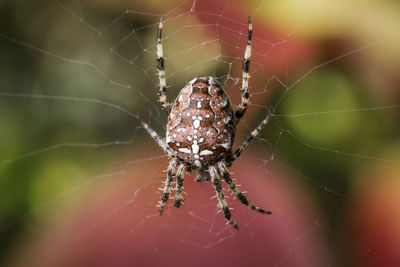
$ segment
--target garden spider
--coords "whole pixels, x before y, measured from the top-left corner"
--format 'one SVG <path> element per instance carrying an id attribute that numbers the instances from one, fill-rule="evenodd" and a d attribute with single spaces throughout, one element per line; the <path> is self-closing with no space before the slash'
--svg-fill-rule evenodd
<path id="1" fill-rule="evenodd" d="M 167 177 L 159 205 L 159 214 L 162 215 L 165 204 L 169 198 L 173 180 L 176 176 L 176 191 L 174 203 L 174 207 L 180 207 L 183 202 L 182 194 L 183 190 L 184 173 L 198 169 L 196 180 L 198 182 L 211 180 L 216 191 L 220 207 L 226 220 L 235 228 L 239 229 L 236 223 L 231 217 L 231 213 L 229 209 L 222 189 L 221 180 L 224 179 L 234 194 L 243 204 L 256 211 L 266 214 L 271 214 L 271 212 L 258 207 L 249 202 L 232 180 L 228 169 L 234 160 L 238 158 L 250 141 L 257 136 L 264 126 L 270 121 L 270 113 L 251 133 L 234 153 L 232 153 L 232 146 L 236 129 L 236 125 L 247 110 L 249 99 L 248 86 L 251 49 L 252 29 L 251 17 L 248 18 L 248 38 L 242 66 L 243 70 L 242 76 L 241 103 L 234 112 L 228 96 L 221 86 L 211 77 L 199 77 L 192 80 L 181 90 L 172 107 L 166 97 L 166 83 L 164 67 L 163 50 L 161 39 L 163 24 L 163 17 L 161 17 L 158 29 L 157 40 L 157 60 L 159 83 L 159 98 L 162 105 L 169 115 L 165 141 L 143 121 L 143 126 L 164 151 L 171 159 L 167 171 Z"/>

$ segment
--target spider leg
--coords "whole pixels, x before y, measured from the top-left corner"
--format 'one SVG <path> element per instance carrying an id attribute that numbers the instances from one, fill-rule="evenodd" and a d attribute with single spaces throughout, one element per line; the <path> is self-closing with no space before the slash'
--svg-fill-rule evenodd
<path id="1" fill-rule="evenodd" d="M 161 201 L 159 203 L 159 214 L 162 215 L 163 213 L 164 208 L 165 204 L 169 198 L 172 182 L 175 175 L 175 167 L 177 163 L 177 161 L 176 159 L 172 159 L 169 164 L 167 171 L 167 176 L 164 187 L 163 192 L 161 197 Z"/>
<path id="2" fill-rule="evenodd" d="M 271 114 L 268 114 L 264 120 L 253 130 L 249 136 L 247 136 L 243 142 L 237 150 L 232 155 L 230 160 L 233 161 L 237 159 L 248 145 L 253 138 L 254 138 L 258 135 L 265 125 L 267 125 L 270 120 L 272 116 Z"/>
<path id="3" fill-rule="evenodd" d="M 175 154 L 172 149 L 168 147 L 168 146 L 160 136 L 146 123 L 142 121 L 141 123 L 143 127 L 151 136 L 158 144 L 168 156 L 175 157 Z"/>
<path id="4" fill-rule="evenodd" d="M 241 103 L 237 108 L 235 113 L 235 117 L 236 123 L 237 124 L 244 114 L 246 112 L 249 100 L 248 85 L 248 81 L 250 76 L 249 73 L 250 62 L 251 50 L 252 28 L 252 25 L 251 18 L 249 15 L 248 20 L 248 35 L 247 44 L 242 65 L 242 80 L 241 99 Z"/>
<path id="5" fill-rule="evenodd" d="M 224 162 L 219 162 L 218 165 L 219 170 L 222 176 L 227 183 L 234 194 L 235 194 L 236 198 L 240 200 L 242 204 L 246 205 L 249 208 L 258 212 L 266 214 L 272 214 L 272 212 L 270 211 L 265 210 L 256 206 L 248 201 L 246 197 L 239 189 L 235 184 L 230 176 L 229 171 L 226 166 Z"/>
<path id="6" fill-rule="evenodd" d="M 212 183 L 217 193 L 217 196 L 219 201 L 219 205 L 222 211 L 224 216 L 229 223 L 236 229 L 238 229 L 238 227 L 235 221 L 231 218 L 231 214 L 223 192 L 223 189 L 221 184 L 221 180 L 217 170 L 214 166 L 209 167 L 209 171 L 211 178 Z"/>
<path id="7" fill-rule="evenodd" d="M 180 207 L 183 201 L 182 195 L 183 189 L 184 175 L 185 169 L 186 169 L 184 164 L 182 162 L 178 167 L 176 174 L 176 180 L 177 178 L 176 187 L 176 193 L 174 202 L 174 206 L 176 207 Z"/>
<path id="8" fill-rule="evenodd" d="M 162 16 L 160 19 L 160 21 L 157 34 L 157 65 L 159 81 L 159 93 L 158 93 L 160 101 L 161 102 L 163 107 L 167 112 L 168 113 L 170 112 L 171 104 L 168 102 L 166 93 L 166 83 L 164 65 L 163 53 L 163 49 L 161 41 L 164 17 Z"/>

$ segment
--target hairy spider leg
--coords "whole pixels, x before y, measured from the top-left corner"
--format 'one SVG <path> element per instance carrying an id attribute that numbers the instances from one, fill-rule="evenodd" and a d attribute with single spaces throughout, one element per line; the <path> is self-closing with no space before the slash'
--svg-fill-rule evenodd
<path id="1" fill-rule="evenodd" d="M 143 127 L 151 136 L 158 144 L 168 156 L 173 157 L 175 157 L 175 154 L 173 150 L 167 146 L 167 145 L 163 139 L 145 122 L 141 121 L 141 123 Z"/>
<path id="2" fill-rule="evenodd" d="M 270 120 L 272 116 L 270 113 L 269 113 L 263 121 L 253 130 L 249 136 L 247 136 L 243 142 L 237 150 L 235 151 L 230 160 L 233 161 L 237 159 L 241 154 L 246 147 L 247 147 L 251 140 L 257 136 L 263 128 L 267 125 Z"/>
<path id="3" fill-rule="evenodd" d="M 164 17 L 162 16 L 160 19 L 160 21 L 157 34 L 157 65 L 159 81 L 159 99 L 162 104 L 163 108 L 169 113 L 171 108 L 171 104 L 168 102 L 167 97 L 165 72 L 164 68 L 163 49 L 161 41 Z"/>
<path id="4" fill-rule="evenodd" d="M 214 166 L 209 167 L 209 171 L 211 178 L 212 183 L 216 191 L 219 202 L 219 204 L 221 211 L 222 211 L 225 218 L 235 229 L 238 229 L 238 226 L 235 221 L 231 218 L 231 214 L 227 203 L 224 195 L 220 177 L 217 170 Z"/>
<path id="5" fill-rule="evenodd" d="M 176 159 L 172 159 L 169 164 L 167 171 L 167 176 L 164 187 L 160 202 L 159 203 L 159 214 L 162 215 L 163 213 L 164 208 L 165 204 L 169 198 L 172 182 L 175 175 L 175 167 L 177 163 L 177 161 Z"/>
<path id="6" fill-rule="evenodd" d="M 264 214 L 272 214 L 272 212 L 261 208 L 256 206 L 248 201 L 246 197 L 239 189 L 235 184 L 230 176 L 229 171 L 226 166 L 224 162 L 219 162 L 217 165 L 222 176 L 226 182 L 233 193 L 235 194 L 236 198 L 240 200 L 242 204 L 246 205 L 249 208 Z"/>
<path id="7" fill-rule="evenodd" d="M 241 103 L 237 108 L 235 114 L 235 120 L 237 125 L 238 123 L 243 116 L 247 109 L 248 104 L 249 100 L 248 85 L 248 81 L 250 76 L 249 73 L 250 61 L 251 51 L 252 29 L 252 25 L 251 18 L 249 15 L 248 20 L 248 35 L 246 48 L 242 65 L 242 80 L 241 99 Z"/>
<path id="8" fill-rule="evenodd" d="M 184 164 L 181 163 L 178 167 L 176 174 L 176 193 L 174 202 L 174 206 L 176 207 L 180 207 L 183 202 L 182 194 L 183 190 L 184 174 L 186 169 Z"/>

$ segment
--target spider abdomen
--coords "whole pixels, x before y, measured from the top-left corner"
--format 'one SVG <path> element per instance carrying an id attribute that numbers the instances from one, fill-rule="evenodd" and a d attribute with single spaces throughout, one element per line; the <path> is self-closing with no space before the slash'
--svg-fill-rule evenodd
<path id="1" fill-rule="evenodd" d="M 230 150 L 234 139 L 235 125 L 233 109 L 229 99 L 222 87 L 212 77 L 200 77 L 192 80 L 181 90 L 172 107 L 168 120 L 166 136 L 166 142 L 171 149 L 175 151 L 179 158 L 198 167 L 205 166 L 216 162 L 232 151 Z"/>

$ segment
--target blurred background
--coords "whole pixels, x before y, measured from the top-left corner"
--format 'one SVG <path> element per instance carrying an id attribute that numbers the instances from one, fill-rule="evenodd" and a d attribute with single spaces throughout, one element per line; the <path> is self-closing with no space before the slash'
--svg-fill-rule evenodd
<path id="1" fill-rule="evenodd" d="M 400 123 L 400 3 L 394 0 L 346 1 L 264 1 L 191 0 L 183 1 L 74 0 L 0 1 L 0 266 L 207 266 L 221 265 L 242 266 L 247 263 L 256 266 L 400 266 Z M 228 200 L 241 230 L 232 230 L 218 211 L 211 184 L 195 184 L 193 175 L 185 175 L 186 205 L 178 210 L 169 205 L 163 217 L 158 217 L 156 207 L 168 159 L 141 127 L 136 115 L 148 123 L 163 137 L 167 118 L 158 101 L 155 56 L 156 31 L 161 14 L 165 16 L 163 41 L 169 98 L 172 102 L 183 86 L 195 76 L 215 76 L 224 87 L 235 106 L 240 102 L 241 64 L 247 37 L 247 15 L 253 17 L 254 37 L 250 80 L 251 104 L 237 131 L 236 146 L 269 113 L 274 114 L 271 122 L 232 168 L 233 175 L 251 200 L 274 212 L 269 218 L 243 208 L 233 196 Z"/>

